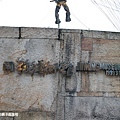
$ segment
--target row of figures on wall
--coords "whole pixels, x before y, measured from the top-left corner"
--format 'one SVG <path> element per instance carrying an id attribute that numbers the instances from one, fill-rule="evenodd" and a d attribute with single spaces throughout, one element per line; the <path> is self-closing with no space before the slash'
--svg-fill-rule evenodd
<path id="1" fill-rule="evenodd" d="M 5 74 L 8 74 L 15 71 L 16 70 L 20 75 L 24 73 L 29 74 L 32 76 L 35 74 L 39 74 L 39 75 L 44 77 L 45 75 L 50 74 L 56 73 L 59 72 L 63 75 L 67 76 L 68 77 L 72 76 L 73 72 L 73 65 L 70 63 L 68 63 L 62 62 L 58 64 L 58 63 L 53 64 L 53 65 L 48 61 L 41 60 L 36 63 L 35 61 L 33 62 L 28 61 L 30 60 L 18 59 L 16 62 L 16 66 L 14 62 L 9 61 L 5 61 L 3 64 L 3 70 Z"/>
<path id="2" fill-rule="evenodd" d="M 101 71 L 99 70 L 105 71 L 106 76 L 107 75 L 114 76 L 120 76 L 120 64 L 114 64 L 104 63 L 86 62 L 88 63 L 84 62 L 81 62 L 81 61 L 77 63 L 76 69 L 74 69 L 74 67 L 72 63 L 68 63 L 64 62 L 52 64 L 49 61 L 41 60 L 36 63 L 37 62 L 30 62 L 29 60 L 19 59 L 17 60 L 16 61 L 16 65 L 14 62 L 10 61 L 5 61 L 3 64 L 3 70 L 5 74 L 8 74 L 15 71 L 16 70 L 20 75 L 24 73 L 29 74 L 32 76 L 35 74 L 39 74 L 39 75 L 44 77 L 45 75 L 50 74 L 56 73 L 58 72 L 67 77 L 71 77 L 72 76 L 74 72 L 96 72 Z"/>

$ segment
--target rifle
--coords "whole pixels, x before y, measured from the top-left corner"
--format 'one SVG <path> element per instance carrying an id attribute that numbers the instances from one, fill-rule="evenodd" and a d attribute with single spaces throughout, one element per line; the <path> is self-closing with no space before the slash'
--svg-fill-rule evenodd
<path id="1" fill-rule="evenodd" d="M 49 2 L 54 2 L 56 0 L 52 0 Z"/>
<path id="2" fill-rule="evenodd" d="M 49 2 L 55 2 L 53 1 L 58 2 L 58 0 L 57 0 L 52 0 Z M 66 2 L 67 0 L 64 1 Z"/>

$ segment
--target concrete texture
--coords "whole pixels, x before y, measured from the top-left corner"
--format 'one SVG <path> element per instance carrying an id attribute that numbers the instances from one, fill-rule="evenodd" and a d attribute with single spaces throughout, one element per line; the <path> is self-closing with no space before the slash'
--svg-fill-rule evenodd
<path id="1" fill-rule="evenodd" d="M 97 97 L 99 98 L 93 97 L 66 97 L 65 102 L 65 106 L 66 104 L 65 108 L 66 112 L 65 113 L 65 120 L 119 120 L 120 118 L 120 114 L 119 116 L 120 110 L 119 112 L 120 106 L 120 98 L 109 98 Z"/>
<path id="2" fill-rule="evenodd" d="M 107 76 L 104 71 L 90 72 L 76 72 L 76 66 L 79 61 L 88 62 L 103 62 L 115 64 L 120 64 L 120 33 L 100 31 L 75 30 L 47 28 L 20 28 L 4 27 L 0 27 L 0 113 L 7 112 L 17 112 L 19 116 L 13 117 L 0 117 L 0 120 L 120 120 L 120 80 L 120 76 Z M 4 61 L 13 61 L 16 66 L 17 62 L 15 61 L 19 58 L 27 59 L 31 62 L 35 61 L 36 64 L 40 60 L 50 61 L 51 64 L 64 62 L 68 64 L 70 63 L 74 66 L 73 70 L 73 74 L 71 77 L 67 77 L 59 73 L 46 75 L 43 77 L 36 73 L 33 77 L 29 74 L 25 74 L 19 75 L 16 71 L 9 74 L 5 74 L 2 68 Z"/>

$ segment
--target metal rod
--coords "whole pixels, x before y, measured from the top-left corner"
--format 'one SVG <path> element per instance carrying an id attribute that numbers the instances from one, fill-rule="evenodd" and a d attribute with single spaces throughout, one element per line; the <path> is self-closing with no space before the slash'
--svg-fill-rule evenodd
<path id="1" fill-rule="evenodd" d="M 60 27 L 60 22 L 58 25 L 58 30 Z"/>

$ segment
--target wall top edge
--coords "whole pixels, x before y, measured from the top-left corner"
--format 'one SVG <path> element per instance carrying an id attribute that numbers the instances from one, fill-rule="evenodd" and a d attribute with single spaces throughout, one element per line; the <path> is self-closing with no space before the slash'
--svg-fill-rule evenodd
<path id="1" fill-rule="evenodd" d="M 6 37 L 4 38 L 11 37 L 19 37 L 21 31 L 21 36 L 22 38 L 22 34 L 24 39 L 24 34 L 31 32 L 32 32 L 33 36 L 35 33 L 35 36 L 37 32 L 38 34 L 38 32 L 43 30 L 43 32 L 48 31 L 53 31 L 51 32 L 55 31 L 57 36 L 57 32 L 59 29 L 61 33 L 79 33 L 83 35 L 83 36 L 87 38 L 87 37 L 90 38 L 98 38 L 107 39 L 111 39 L 120 40 L 120 32 L 106 31 L 89 30 L 75 29 L 62 29 L 52 28 L 32 27 L 13 27 L 1 26 L 0 29 L 0 37 Z M 39 36 L 38 37 L 39 39 Z"/>

